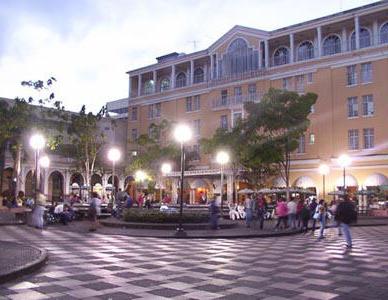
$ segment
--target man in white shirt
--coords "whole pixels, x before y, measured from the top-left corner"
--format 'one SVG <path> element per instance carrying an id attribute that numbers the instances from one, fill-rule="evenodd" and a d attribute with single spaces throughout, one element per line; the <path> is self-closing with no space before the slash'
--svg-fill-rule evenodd
<path id="1" fill-rule="evenodd" d="M 297 205 L 292 197 L 288 203 L 287 202 L 288 216 L 288 226 L 292 228 L 292 229 L 296 229 L 296 217 Z"/>

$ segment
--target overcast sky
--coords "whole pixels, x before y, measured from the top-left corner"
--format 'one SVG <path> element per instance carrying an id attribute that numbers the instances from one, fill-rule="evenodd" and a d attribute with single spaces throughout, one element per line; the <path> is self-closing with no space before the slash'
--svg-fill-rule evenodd
<path id="1" fill-rule="evenodd" d="M 374 2 L 367 0 L 204 0 L 34 0 L 0 0 L 0 97 L 13 98 L 30 94 L 29 90 L 20 86 L 22 80 L 44 79 L 54 75 L 58 81 L 54 89 L 58 100 L 62 101 L 67 109 L 78 111 L 83 103 L 90 110 L 96 111 L 108 101 L 128 97 L 128 79 L 126 71 L 153 63 L 156 57 L 175 51 L 188 53 L 206 48 L 236 24 L 266 30 L 271 30 Z"/>

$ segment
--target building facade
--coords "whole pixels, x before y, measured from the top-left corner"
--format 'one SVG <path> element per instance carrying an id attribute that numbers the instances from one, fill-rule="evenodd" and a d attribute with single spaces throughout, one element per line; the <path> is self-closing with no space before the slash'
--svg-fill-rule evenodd
<path id="1" fill-rule="evenodd" d="M 352 163 L 346 170 L 346 185 L 357 189 L 388 184 L 388 135 L 386 117 L 388 110 L 388 4 L 386 0 L 376 3 L 272 31 L 266 31 L 239 26 L 235 26 L 207 49 L 189 54 L 174 53 L 157 58 L 156 64 L 129 71 L 128 148 L 137 148 L 134 142 L 140 134 L 146 134 L 151 124 L 166 120 L 191 124 L 195 137 L 189 145 L 201 153 L 194 169 L 188 172 L 190 188 L 190 202 L 196 201 L 198 186 L 210 189 L 219 177 L 219 169 L 212 156 L 203 155 L 199 148 L 199 138 L 211 136 L 218 127 L 231 128 L 237 120 L 245 115 L 243 104 L 247 101 L 259 101 L 265 92 L 272 87 L 296 91 L 300 93 L 313 92 L 319 95 L 310 116 L 311 124 L 305 136 L 301 138 L 299 148 L 293 156 L 290 182 L 296 187 L 314 187 L 322 194 L 322 177 L 317 171 L 320 164 L 327 163 L 331 171 L 326 177 L 326 192 L 337 189 L 343 185 L 342 169 L 338 165 L 337 159 L 343 152 L 352 157 Z M 231 185 L 232 177 L 228 174 L 228 199 L 232 194 Z M 274 179 L 272 186 L 283 186 L 284 182 L 279 178 Z M 195 185 L 198 177 L 204 178 L 206 183 Z M 175 173 L 171 176 L 175 178 L 179 175 Z"/>

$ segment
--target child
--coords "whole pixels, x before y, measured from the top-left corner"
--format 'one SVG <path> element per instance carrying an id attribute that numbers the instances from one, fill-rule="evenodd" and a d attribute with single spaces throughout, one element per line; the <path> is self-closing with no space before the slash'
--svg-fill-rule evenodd
<path id="1" fill-rule="evenodd" d="M 300 213 L 300 218 L 302 222 L 302 226 L 301 231 L 302 233 L 306 234 L 308 230 L 308 224 L 310 217 L 310 211 L 306 204 L 304 204 L 302 209 Z"/>

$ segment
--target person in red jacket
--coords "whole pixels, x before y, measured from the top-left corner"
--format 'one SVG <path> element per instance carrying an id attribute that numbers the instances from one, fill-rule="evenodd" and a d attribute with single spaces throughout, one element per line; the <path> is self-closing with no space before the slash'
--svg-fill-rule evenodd
<path id="1" fill-rule="evenodd" d="M 278 219 L 275 229 L 278 229 L 282 221 L 283 223 L 284 229 L 287 228 L 287 219 L 288 211 L 286 202 L 284 198 L 281 198 L 278 202 L 276 206 L 275 212 L 278 217 Z"/>

